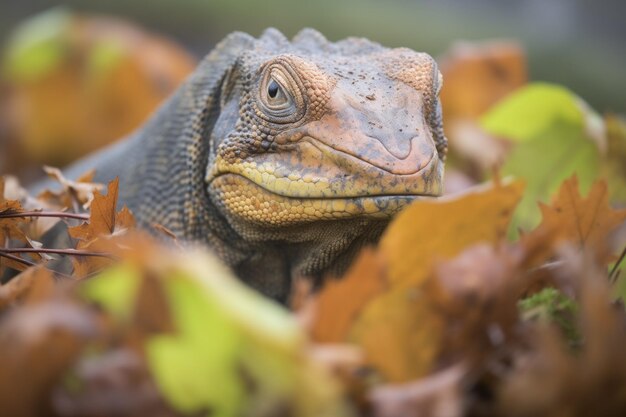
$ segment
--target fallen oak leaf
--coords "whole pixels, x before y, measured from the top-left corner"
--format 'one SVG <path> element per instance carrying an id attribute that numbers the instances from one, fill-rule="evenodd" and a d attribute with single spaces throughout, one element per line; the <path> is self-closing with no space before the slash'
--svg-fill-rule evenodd
<path id="1" fill-rule="evenodd" d="M 532 262 L 537 263 L 545 261 L 555 254 L 556 247 L 566 242 L 572 242 L 578 249 L 588 251 L 594 254 L 600 263 L 605 263 L 611 260 L 613 254 L 609 244 L 609 237 L 626 219 L 626 209 L 615 210 L 609 205 L 607 182 L 602 180 L 594 182 L 587 197 L 583 198 L 580 194 L 577 176 L 574 175 L 563 182 L 551 205 L 540 203 L 542 218 L 540 225 L 534 231 L 522 236 L 521 244 L 527 246 L 539 246 L 540 242 L 543 250 L 538 250 Z"/>

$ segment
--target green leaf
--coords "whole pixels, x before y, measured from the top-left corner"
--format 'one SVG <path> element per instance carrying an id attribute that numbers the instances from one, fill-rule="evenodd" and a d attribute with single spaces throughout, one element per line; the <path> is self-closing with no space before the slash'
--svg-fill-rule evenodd
<path id="1" fill-rule="evenodd" d="M 163 396 L 173 408 L 184 414 L 220 416 L 261 415 L 279 415 L 285 410 L 302 417 L 323 415 L 342 416 L 349 415 L 334 381 L 305 355 L 307 346 L 305 337 L 294 317 L 283 307 L 253 291 L 232 277 L 231 273 L 215 259 L 199 251 L 184 256 L 174 257 L 168 265 L 150 266 L 150 276 L 157 277 L 164 289 L 175 331 L 150 337 L 145 344 L 146 357 L 151 372 Z M 126 312 L 131 311 L 142 271 L 136 267 L 120 266 L 86 282 L 82 293 L 119 317 L 130 317 Z"/>
<path id="2" fill-rule="evenodd" d="M 9 79 L 16 81 L 31 81 L 41 77 L 56 69 L 63 59 L 68 49 L 68 32 L 71 26 L 72 16 L 70 12 L 63 8 L 55 8 L 33 17 L 25 21 L 14 31 L 7 44 L 3 67 L 4 75 Z"/>
<path id="3" fill-rule="evenodd" d="M 538 136 L 556 122 L 561 122 L 567 125 L 583 126 L 583 116 L 578 98 L 569 90 L 561 86 L 544 83 L 532 83 L 518 90 L 507 97 L 484 115 L 480 122 L 483 129 L 494 135 L 503 137 L 507 139 L 519 142 L 529 140 Z"/>
<path id="4" fill-rule="evenodd" d="M 150 367 L 164 395 L 176 409 L 185 413 L 192 413 L 201 410 L 211 410 L 211 415 L 218 416 L 241 415 L 244 405 L 245 389 L 238 372 L 240 349 L 245 342 L 243 336 L 215 300 L 209 300 L 194 280 L 184 276 L 177 276 L 169 280 L 166 285 L 169 302 L 172 307 L 177 334 L 156 336 L 150 340 L 147 346 L 147 354 Z"/>
<path id="5" fill-rule="evenodd" d="M 623 206 L 626 205 L 626 164 L 623 162 L 626 161 L 626 118 L 622 116 L 608 114 L 605 118 L 607 128 L 608 148 L 605 160 L 601 167 L 602 175 L 608 180 L 610 197 L 612 202 Z"/>
<path id="6" fill-rule="evenodd" d="M 140 281 L 139 269 L 128 264 L 122 265 L 110 268 L 101 273 L 96 277 L 82 282 L 80 288 L 82 296 L 98 304 L 104 309 L 112 314 L 119 320 L 128 320 L 131 315 L 134 302 Z"/>
<path id="7" fill-rule="evenodd" d="M 537 201 L 547 201 L 565 179 L 577 173 L 583 191 L 587 189 L 598 175 L 606 139 L 602 120 L 577 96 L 563 87 L 540 83 L 529 85 L 519 90 L 498 104 L 483 116 L 481 124 L 488 133 L 509 139 L 517 143 L 504 162 L 501 174 L 524 178 L 527 184 L 525 195 L 515 213 L 510 229 L 514 235 L 518 228 L 528 229 L 534 227 L 540 220 L 540 212 L 537 205 Z"/>

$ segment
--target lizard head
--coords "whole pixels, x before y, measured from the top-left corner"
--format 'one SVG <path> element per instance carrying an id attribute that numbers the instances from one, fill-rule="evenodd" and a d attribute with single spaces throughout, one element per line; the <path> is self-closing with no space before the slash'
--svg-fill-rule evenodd
<path id="1" fill-rule="evenodd" d="M 443 165 L 448 145 L 443 133 L 438 94 L 442 84 L 441 75 L 434 60 L 428 55 L 403 48 L 389 49 L 363 39 L 350 38 L 336 43 L 327 42 L 319 33 L 309 29 L 302 32 L 289 42 L 278 31 L 269 30 L 253 47 L 240 55 L 223 80 L 220 97 L 220 111 L 211 134 L 211 145 L 206 182 L 213 200 L 226 213 L 253 224 L 276 227 L 328 220 L 360 217 L 387 218 L 419 196 L 436 196 L 442 193 Z"/>

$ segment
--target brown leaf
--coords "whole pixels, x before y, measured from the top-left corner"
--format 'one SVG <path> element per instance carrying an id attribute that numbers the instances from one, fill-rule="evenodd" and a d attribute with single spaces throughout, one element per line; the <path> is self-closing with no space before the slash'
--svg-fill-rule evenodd
<path id="1" fill-rule="evenodd" d="M 44 170 L 49 177 L 57 181 L 62 187 L 61 191 L 56 191 L 45 190 L 39 194 L 38 199 L 53 207 L 75 209 L 89 205 L 93 198 L 96 191 L 100 191 L 104 188 L 104 184 L 93 183 L 93 178 L 95 174 L 94 170 L 88 171 L 75 181 L 66 178 L 60 170 L 54 167 L 44 166 Z"/>
<path id="2" fill-rule="evenodd" d="M 398 286 L 369 302 L 351 328 L 349 340 L 363 348 L 367 364 L 379 371 L 387 382 L 406 382 L 425 375 L 434 369 L 440 349 L 445 324 L 442 316 L 432 309 L 424 292 L 414 288 L 409 289 Z"/>
<path id="3" fill-rule="evenodd" d="M 85 345 L 98 334 L 98 324 L 92 312 L 76 305 L 67 299 L 58 299 L 11 311 L 9 316 L 4 318 L 0 327 L 0 408 L 5 416 L 29 416 L 48 415 L 48 402 L 44 400 L 52 386 L 63 376 L 65 371 L 75 360 Z"/>
<path id="4" fill-rule="evenodd" d="M 65 384 L 58 384 L 52 394 L 52 404 L 55 411 L 60 416 L 144 416 L 167 417 L 180 416 L 164 400 L 142 357 L 132 350 L 123 347 L 114 349 L 95 355 L 86 355 L 81 357 L 77 365 L 73 368 L 72 377 L 76 379 L 80 385 L 80 390 L 73 389 Z"/>
<path id="5" fill-rule="evenodd" d="M 156 276 L 148 274 L 143 275 L 137 294 L 133 318 L 134 325 L 135 329 L 139 331 L 141 337 L 148 337 L 157 333 L 173 332 L 174 326 L 170 311 L 169 304 L 162 281 Z"/>
<path id="6" fill-rule="evenodd" d="M 506 234 L 507 228 L 514 210 L 521 197 L 524 186 L 522 182 L 518 181 L 503 185 L 499 184 L 477 187 L 459 195 L 446 197 L 436 200 L 417 201 L 401 213 L 391 224 L 383 236 L 380 245 L 381 252 L 388 262 L 389 270 L 389 278 L 392 284 L 419 285 L 427 276 L 435 259 L 446 259 L 451 258 L 470 245 L 479 242 L 498 243 Z"/>
<path id="7" fill-rule="evenodd" d="M 381 272 L 381 264 L 372 248 L 362 251 L 358 259 L 341 279 L 327 279 L 322 289 L 317 295 L 314 302 L 314 320 L 312 325 L 311 334 L 315 341 L 325 343 L 337 343 L 345 341 L 348 332 L 353 322 L 365 305 L 388 287 Z"/>
<path id="8" fill-rule="evenodd" d="M 91 276 L 109 266 L 114 262 L 113 258 L 101 256 L 71 256 L 71 261 L 73 268 L 73 277 L 78 278 L 83 278 Z M 110 236 L 101 236 L 89 242 L 79 244 L 80 249 L 91 252 L 106 254 L 111 252 L 116 246 L 115 239 Z"/>
<path id="9" fill-rule="evenodd" d="M 125 204 L 120 211 L 116 214 L 115 221 L 115 233 L 121 233 L 127 230 L 134 228 L 136 223 L 134 217 L 131 212 Z"/>
<path id="10" fill-rule="evenodd" d="M 4 217 L 2 216 L 17 214 L 24 211 L 20 201 L 5 198 L 7 190 L 4 177 L 0 177 L 0 249 L 14 240 L 27 247 L 31 247 L 31 241 L 27 236 L 22 228 L 26 224 L 30 222 L 30 219 L 22 217 Z M 25 269 L 29 266 L 24 262 L 19 261 L 19 254 L 0 254 L 0 275 L 5 267 L 11 268 L 20 271 Z M 41 257 L 37 254 L 32 254 L 32 258 L 39 260 Z"/>
<path id="11" fill-rule="evenodd" d="M 94 198 L 90 207 L 90 217 L 89 221 L 78 226 L 69 228 L 69 235 L 82 241 L 78 246 L 80 248 L 85 246 L 88 242 L 92 241 L 100 236 L 113 234 L 115 227 L 116 209 L 119 183 L 119 179 L 117 178 L 109 183 L 107 194 L 103 196 L 99 191 L 94 191 Z"/>
<path id="12" fill-rule="evenodd" d="M 54 285 L 54 278 L 52 272 L 40 265 L 35 267 L 29 268 L 12 279 L 6 284 L 0 286 L 0 311 L 4 310 L 10 305 L 23 302 L 30 303 L 41 301 L 47 298 L 53 293 Z"/>
<path id="13" fill-rule="evenodd" d="M 428 301 L 432 307 L 445 321 L 438 360 L 445 365 L 462 361 L 469 367 L 475 367 L 496 350 L 508 342 L 518 320 L 517 303 L 521 290 L 523 272 L 520 267 L 523 257 L 516 251 L 505 245 L 496 246 L 481 243 L 469 247 L 456 257 L 436 265 L 424 288 Z"/>
<path id="14" fill-rule="evenodd" d="M 626 209 L 616 210 L 612 209 L 609 203 L 607 185 L 605 181 L 596 181 L 592 186 L 588 196 L 584 198 L 580 195 L 577 176 L 573 176 L 562 184 L 551 205 L 539 203 L 542 214 L 542 222 L 535 230 L 522 238 L 522 243 L 527 246 L 542 247 L 544 251 L 536 249 L 535 263 L 547 260 L 555 254 L 555 247 L 565 242 L 571 242 L 581 250 L 586 250 L 595 255 L 600 263 L 609 262 L 613 254 L 610 245 L 609 237 L 626 219 Z"/>

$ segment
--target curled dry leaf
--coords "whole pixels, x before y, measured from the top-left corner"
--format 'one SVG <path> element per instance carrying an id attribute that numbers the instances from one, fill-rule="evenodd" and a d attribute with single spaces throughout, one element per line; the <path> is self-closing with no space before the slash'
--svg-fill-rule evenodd
<path id="1" fill-rule="evenodd" d="M 31 218 L 21 217 L 14 217 L 24 212 L 24 210 L 20 201 L 6 198 L 7 190 L 4 177 L 0 177 L 0 244 L 0 274 L 6 268 L 22 271 L 35 262 L 42 259 L 41 255 L 34 253 L 29 254 L 32 259 L 25 259 L 17 253 L 10 253 L 1 250 L 6 245 L 12 242 L 16 242 L 25 247 L 29 248 L 33 248 L 33 242 L 24 231 L 25 226 L 31 222 Z"/>
<path id="2" fill-rule="evenodd" d="M 95 174 L 94 170 L 85 173 L 75 181 L 66 178 L 58 168 L 44 166 L 44 170 L 48 176 L 60 184 L 62 189 L 58 191 L 45 190 L 39 194 L 38 199 L 46 203 L 52 207 L 63 209 L 70 209 L 85 208 L 89 206 L 93 198 L 96 191 L 101 192 L 105 185 L 93 182 L 93 178 Z"/>

